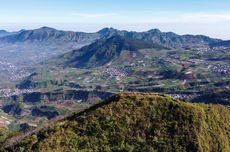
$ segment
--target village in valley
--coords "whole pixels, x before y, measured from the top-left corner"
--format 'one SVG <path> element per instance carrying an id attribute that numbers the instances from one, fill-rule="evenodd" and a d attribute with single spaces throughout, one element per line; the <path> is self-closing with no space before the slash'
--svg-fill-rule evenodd
<path id="1" fill-rule="evenodd" d="M 51 64 L 44 69 L 39 67 L 35 73 L 25 66 L 9 63 L 4 61 L 0 61 L 0 74 L 1 78 L 0 85 L 0 109 L 0 127 L 17 126 L 25 123 L 32 127 L 34 127 L 48 121 L 51 115 L 53 120 L 58 116 L 78 109 L 85 108 L 101 99 L 97 95 L 107 98 L 107 93 L 112 94 L 125 91 L 152 92 L 164 93 L 177 99 L 192 100 L 203 94 L 215 91 L 224 91 L 229 90 L 229 83 L 230 67 L 227 61 L 221 61 L 211 60 L 206 56 L 213 56 L 214 59 L 216 55 L 211 50 L 201 51 L 203 50 L 195 51 L 188 50 L 166 49 L 161 50 L 151 49 L 143 49 L 136 53 L 126 51 L 122 56 L 111 61 L 105 65 L 90 69 L 83 69 L 71 67 L 65 68 L 61 68 Z M 22 102 L 28 96 L 37 101 Z M 12 113 L 13 109 L 20 109 L 18 114 Z M 92 92 L 98 92 L 98 94 L 93 94 Z M 81 92 L 75 96 L 76 92 Z M 81 96 L 81 100 L 76 96 Z M 227 97 L 222 100 L 225 101 Z M 12 102 L 15 97 L 16 100 Z M 4 112 L 3 109 L 8 112 Z M 220 85 L 222 90 L 220 90 Z"/>

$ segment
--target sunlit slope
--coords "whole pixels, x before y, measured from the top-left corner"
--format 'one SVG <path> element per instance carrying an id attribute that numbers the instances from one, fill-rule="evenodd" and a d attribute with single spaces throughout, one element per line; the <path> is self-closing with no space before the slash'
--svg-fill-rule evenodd
<path id="1" fill-rule="evenodd" d="M 7 149 L 11 151 L 68 151 L 206 151 L 230 151 L 230 108 L 218 105 L 193 104 L 176 100 L 169 97 L 151 93 L 147 94 L 141 93 L 123 93 L 112 97 L 108 100 L 93 107 L 83 112 L 74 115 L 61 121 L 55 123 L 55 125 L 50 125 L 50 127 L 22 140 L 15 146 Z"/>

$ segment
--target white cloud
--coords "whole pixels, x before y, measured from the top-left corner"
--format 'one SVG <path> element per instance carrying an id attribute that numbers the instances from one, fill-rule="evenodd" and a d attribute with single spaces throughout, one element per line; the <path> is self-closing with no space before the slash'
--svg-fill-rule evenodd
<path id="1" fill-rule="evenodd" d="M 199 13 L 201 14 L 196 14 L 189 16 L 186 17 L 195 18 L 214 18 L 219 19 L 230 20 L 230 14 L 209 14 Z"/>
<path id="2" fill-rule="evenodd" d="M 181 16 L 182 21 L 201 22 L 199 23 L 207 22 L 205 23 L 213 22 L 217 22 L 230 21 L 230 14 L 226 13 L 224 14 L 220 14 L 216 13 L 218 14 L 208 13 L 195 13 L 191 14 L 186 14 Z"/>
<path id="3" fill-rule="evenodd" d="M 113 27 L 121 29 L 142 31 L 154 28 L 158 28 L 164 31 L 171 31 L 175 32 L 179 34 L 201 34 L 208 35 L 214 37 L 226 39 L 230 39 L 230 27 L 229 29 L 230 21 L 230 12 L 166 12 L 162 12 L 146 11 L 140 12 L 121 11 L 117 12 L 97 12 L 93 13 L 77 12 L 69 12 L 61 13 L 57 15 L 33 15 L 25 17 L 13 16 L 1 16 L 0 20 L 0 24 L 1 28 L 5 28 L 11 30 L 16 30 L 22 28 L 29 28 L 27 27 L 36 28 L 45 25 L 67 30 L 73 30 L 80 31 L 93 32 L 101 28 L 106 27 Z M 30 24 L 26 24 L 28 20 Z"/>
<path id="4" fill-rule="evenodd" d="M 100 18 L 109 17 L 116 16 L 119 14 L 113 13 L 82 13 L 74 12 L 76 13 L 72 13 L 71 16 L 77 17 L 90 18 Z"/>
<path id="5" fill-rule="evenodd" d="M 204 12 L 198 13 L 193 13 L 173 12 L 152 12 L 148 11 L 150 12 L 143 12 L 143 14 L 137 14 L 130 16 L 126 14 L 125 13 L 121 15 L 122 20 L 126 23 L 130 22 L 133 23 L 182 23 L 180 24 L 187 23 L 196 23 L 194 24 L 201 23 L 208 23 L 225 22 L 229 22 L 230 20 L 230 13 L 202 13 Z"/>

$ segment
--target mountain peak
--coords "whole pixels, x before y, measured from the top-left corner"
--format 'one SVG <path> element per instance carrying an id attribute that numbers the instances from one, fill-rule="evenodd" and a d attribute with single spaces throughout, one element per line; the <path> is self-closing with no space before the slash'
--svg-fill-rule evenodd
<path id="1" fill-rule="evenodd" d="M 152 29 L 150 30 L 146 31 L 149 33 L 163 33 L 158 29 Z"/>
<path id="2" fill-rule="evenodd" d="M 9 32 L 5 30 L 0 30 L 0 37 L 8 36 L 9 35 L 14 34 L 14 32 Z"/>
<path id="3" fill-rule="evenodd" d="M 137 39 L 129 38 L 117 35 L 106 39 L 101 39 L 90 45 L 82 48 L 78 50 L 75 50 L 71 52 L 64 55 L 65 61 L 61 63 L 61 66 L 68 66 L 80 68 L 94 68 L 96 67 L 105 65 L 115 59 L 119 58 L 122 52 L 125 51 L 133 52 L 137 52 L 142 49 L 153 48 L 159 48 L 159 47 L 163 48 L 162 46 L 156 45 L 150 42 Z M 61 60 L 63 56 L 61 56 L 57 59 L 53 59 L 56 60 Z"/>
<path id="4" fill-rule="evenodd" d="M 106 45 L 116 45 L 120 47 L 120 49 L 132 51 L 134 51 L 145 48 L 152 48 L 153 46 L 154 45 L 150 42 L 148 42 L 141 40 L 132 38 L 128 38 L 123 36 L 118 35 L 114 35 L 116 36 L 113 36 L 107 39 L 105 43 L 103 44 Z"/>
<path id="5" fill-rule="evenodd" d="M 45 26 L 42 27 L 34 30 L 35 31 L 37 30 L 41 31 L 39 30 L 46 31 L 59 31 L 54 28 L 49 27 Z"/>
<path id="6" fill-rule="evenodd" d="M 46 26 L 44 26 L 39 29 L 49 29 L 56 30 L 54 28 Z"/>
<path id="7" fill-rule="evenodd" d="M 0 33 L 9 33 L 5 30 L 0 30 Z"/>
<path id="8" fill-rule="evenodd" d="M 120 35 L 120 31 L 111 27 L 110 28 L 106 27 L 107 28 L 104 28 L 101 30 L 96 33 L 98 33 L 102 36 L 100 37 L 106 38 L 116 35 Z"/>
<path id="9" fill-rule="evenodd" d="M 104 33 L 113 31 L 117 31 L 118 30 L 111 27 L 107 27 L 105 28 L 104 28 L 98 31 L 98 33 Z"/>

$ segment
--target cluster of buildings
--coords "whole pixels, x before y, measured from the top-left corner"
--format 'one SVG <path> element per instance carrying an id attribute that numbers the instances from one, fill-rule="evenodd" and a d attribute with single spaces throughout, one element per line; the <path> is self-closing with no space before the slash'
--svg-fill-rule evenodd
<path id="1" fill-rule="evenodd" d="M 224 50 L 229 48 L 230 47 L 222 46 L 219 46 L 211 48 L 215 51 L 218 50 L 216 51 L 220 50 Z"/>
<path id="2" fill-rule="evenodd" d="M 13 70 L 11 71 L 17 70 L 17 67 L 11 63 L 7 63 L 7 62 L 0 61 L 0 70 L 2 71 L 7 70 L 5 71 Z"/>
<path id="3" fill-rule="evenodd" d="M 207 64 L 204 60 L 198 59 L 193 59 L 181 60 L 179 56 L 175 56 L 169 59 L 166 59 L 166 62 L 174 64 L 174 63 L 183 65 L 186 64 L 195 64 L 196 65 L 203 64 L 207 65 Z"/>
<path id="4" fill-rule="evenodd" d="M 21 80 L 21 79 L 26 77 L 30 75 L 30 73 L 21 68 L 18 67 L 11 63 L 0 61 L 0 71 L 8 72 L 7 73 L 8 76 L 9 74 L 9 80 L 15 81 L 17 80 Z"/>
<path id="5" fill-rule="evenodd" d="M 217 64 L 216 65 L 212 65 L 208 67 L 212 72 L 218 73 L 226 75 L 229 75 L 230 73 L 230 66 L 229 65 L 225 65 Z"/>
<path id="6" fill-rule="evenodd" d="M 120 80 L 121 77 L 128 76 L 132 74 L 132 70 L 131 67 L 125 66 L 127 67 L 119 68 L 107 68 L 103 71 L 104 75 L 110 78 L 117 78 L 115 79 Z"/>
<path id="7" fill-rule="evenodd" d="M 22 94 L 27 93 L 29 93 L 36 92 L 32 89 L 21 89 L 23 90 L 19 89 L 0 89 L 0 97 L 9 97 Z"/>
<path id="8" fill-rule="evenodd" d="M 169 94 L 169 96 L 173 97 L 171 98 L 180 99 L 189 100 L 194 98 L 195 96 L 196 95 L 192 95 L 180 94 Z"/>
<path id="9" fill-rule="evenodd" d="M 20 80 L 30 75 L 32 73 L 27 72 L 23 70 L 18 70 L 20 71 L 11 71 L 10 74 L 10 80 L 15 81 Z"/>
<path id="10" fill-rule="evenodd" d="M 119 69 L 115 68 L 106 68 L 103 72 L 105 75 L 106 76 L 110 78 L 117 78 L 124 77 L 125 76 L 125 72 L 124 74 L 123 71 Z"/>

